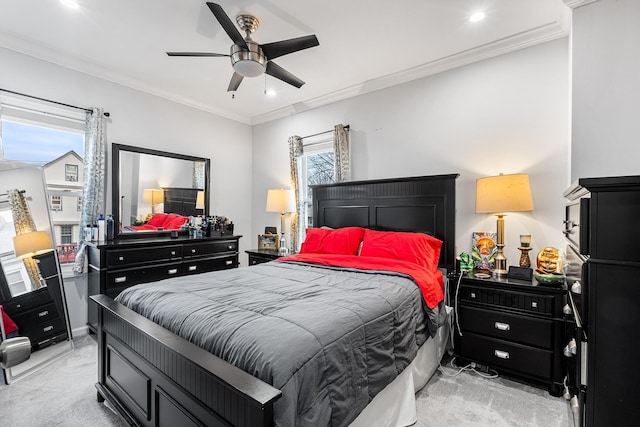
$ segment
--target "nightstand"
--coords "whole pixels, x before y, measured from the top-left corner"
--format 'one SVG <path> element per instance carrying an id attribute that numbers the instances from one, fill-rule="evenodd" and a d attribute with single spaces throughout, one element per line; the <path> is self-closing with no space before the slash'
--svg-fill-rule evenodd
<path id="1" fill-rule="evenodd" d="M 256 249 L 253 249 L 244 251 L 248 254 L 248 265 L 251 266 L 271 261 L 281 257 L 283 255 L 279 255 L 278 250 Z"/>
<path id="2" fill-rule="evenodd" d="M 458 287 L 457 276 L 449 280 L 450 292 L 456 312 L 454 343 L 454 354 L 461 363 L 474 362 L 514 376 L 524 378 L 547 385 L 550 393 L 556 396 L 561 394 L 566 369 L 563 357 L 565 326 L 563 308 L 567 302 L 566 285 L 540 285 L 536 280 L 526 281 L 499 277 L 479 278 L 470 272 L 463 275 Z"/>

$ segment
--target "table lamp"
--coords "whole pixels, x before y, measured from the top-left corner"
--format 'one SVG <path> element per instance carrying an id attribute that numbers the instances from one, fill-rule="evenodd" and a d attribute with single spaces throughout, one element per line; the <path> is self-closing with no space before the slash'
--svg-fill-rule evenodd
<path id="1" fill-rule="evenodd" d="M 497 253 L 495 259 L 495 269 L 491 271 L 496 277 L 508 274 L 506 260 L 504 253 L 504 216 L 506 212 L 530 211 L 534 209 L 528 174 L 519 174 L 501 175 L 496 176 L 481 178 L 477 180 L 476 193 L 476 213 L 494 213 L 497 217 Z"/>
<path id="2" fill-rule="evenodd" d="M 282 255 L 286 255 L 288 251 L 286 244 L 284 228 L 285 220 L 285 213 L 296 212 L 295 196 L 293 190 L 275 189 L 268 190 L 266 209 L 267 212 L 281 212 L 281 232 L 279 253 Z"/>

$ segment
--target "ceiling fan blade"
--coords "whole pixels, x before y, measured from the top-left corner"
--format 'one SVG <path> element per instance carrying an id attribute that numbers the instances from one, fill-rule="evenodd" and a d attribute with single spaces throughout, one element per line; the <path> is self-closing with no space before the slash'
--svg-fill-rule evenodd
<path id="1" fill-rule="evenodd" d="M 227 34 L 235 44 L 248 50 L 248 47 L 244 39 L 236 27 L 228 16 L 224 11 L 220 5 L 212 2 L 207 2 L 207 5 Z"/>
<path id="2" fill-rule="evenodd" d="M 271 61 L 268 61 L 265 73 L 270 75 L 285 82 L 298 88 L 305 84 L 305 82 Z"/>
<path id="3" fill-rule="evenodd" d="M 228 57 L 231 55 L 225 54 L 212 53 L 204 52 L 167 52 L 165 53 L 169 56 L 194 57 Z"/>
<path id="4" fill-rule="evenodd" d="M 227 92 L 232 91 L 236 91 L 238 88 L 244 77 L 238 73 L 234 72 L 228 87 Z"/>
<path id="5" fill-rule="evenodd" d="M 270 60 L 291 53 L 320 45 L 316 35 L 310 35 L 306 36 L 261 45 L 264 55 Z"/>

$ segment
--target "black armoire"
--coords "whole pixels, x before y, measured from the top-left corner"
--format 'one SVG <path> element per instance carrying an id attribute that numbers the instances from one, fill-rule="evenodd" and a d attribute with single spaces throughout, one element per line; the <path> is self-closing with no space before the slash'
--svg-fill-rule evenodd
<path id="1" fill-rule="evenodd" d="M 613 177 L 580 179 L 563 194 L 569 201 L 566 208 L 565 227 L 564 233 L 567 238 L 568 283 L 574 311 L 573 329 L 568 332 L 575 339 L 565 352 L 570 359 L 569 386 L 574 398 L 575 414 L 581 426 L 640 426 L 640 370 L 637 363 L 640 358 L 640 176 Z"/>

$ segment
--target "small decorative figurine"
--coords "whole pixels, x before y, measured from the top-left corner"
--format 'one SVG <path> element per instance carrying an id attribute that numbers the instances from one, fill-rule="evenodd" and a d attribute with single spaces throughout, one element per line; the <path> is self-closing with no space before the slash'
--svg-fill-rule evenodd
<path id="1" fill-rule="evenodd" d="M 550 247 L 546 247 L 538 253 L 537 260 L 537 267 L 534 273 L 534 277 L 541 283 L 556 284 L 564 282 L 563 261 L 560 252 L 557 248 Z"/>

